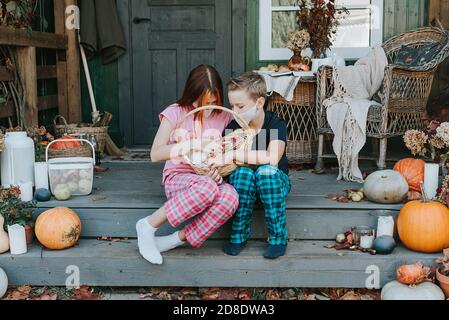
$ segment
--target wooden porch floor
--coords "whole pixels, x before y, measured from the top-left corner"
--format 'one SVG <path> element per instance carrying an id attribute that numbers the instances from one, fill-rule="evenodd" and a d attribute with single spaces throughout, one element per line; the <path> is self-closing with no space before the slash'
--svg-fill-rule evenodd
<path id="1" fill-rule="evenodd" d="M 375 256 L 354 252 L 339 252 L 323 247 L 333 241 L 335 235 L 357 225 L 376 226 L 378 216 L 396 214 L 401 205 L 379 205 L 368 202 L 343 204 L 327 199 L 326 194 L 339 193 L 348 188 L 361 188 L 358 184 L 335 181 L 336 175 L 315 175 L 305 171 L 291 173 L 293 188 L 287 202 L 287 222 L 291 240 L 288 249 L 287 256 L 275 261 L 267 261 L 262 258 L 267 234 L 262 210 L 256 209 L 252 241 L 239 257 L 227 257 L 220 251 L 229 234 L 229 223 L 212 236 L 203 248 L 196 250 L 186 247 L 164 254 L 164 266 L 152 266 L 140 257 L 137 250 L 135 224 L 137 220 L 150 214 L 164 203 L 165 197 L 161 181 L 162 166 L 138 162 L 134 163 L 111 163 L 104 166 L 111 168 L 109 172 L 98 175 L 95 180 L 95 190 L 91 196 L 75 198 L 67 202 L 52 202 L 40 204 L 40 211 L 57 206 L 67 206 L 77 211 L 83 223 L 82 239 L 76 247 L 63 251 L 47 251 L 36 243 L 29 248 L 29 253 L 21 256 L 0 255 L 0 266 L 5 269 L 12 284 L 53 285 L 65 285 L 67 266 L 74 265 L 79 267 L 82 284 L 101 286 L 125 286 L 260 287 L 344 287 L 363 288 L 367 277 L 366 268 L 373 265 L 378 265 L 382 284 L 394 278 L 398 264 L 415 262 L 432 263 L 438 255 L 428 255 L 411 252 L 400 246 L 390 256 Z M 102 236 L 130 238 L 120 242 L 107 242 L 95 240 Z M 167 225 L 160 229 L 160 236 L 174 231 Z"/>

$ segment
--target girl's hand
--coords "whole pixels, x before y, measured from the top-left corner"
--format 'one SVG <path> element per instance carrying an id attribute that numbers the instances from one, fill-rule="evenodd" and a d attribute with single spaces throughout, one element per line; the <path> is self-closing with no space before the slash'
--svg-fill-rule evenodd
<path id="1" fill-rule="evenodd" d="M 196 139 L 191 141 L 193 145 L 192 148 L 197 151 L 200 151 L 208 154 L 212 152 L 217 153 L 222 153 L 223 147 L 220 142 L 219 140 L 203 139 Z"/>
<path id="2" fill-rule="evenodd" d="M 228 164 L 232 164 L 234 161 L 234 156 L 232 152 L 229 152 L 224 154 L 222 153 L 218 154 L 216 157 L 212 157 L 208 159 L 208 165 L 209 165 L 214 168 L 220 167 Z"/>
<path id="3" fill-rule="evenodd" d="M 211 169 L 208 175 L 211 178 L 219 185 L 221 185 L 223 182 L 223 177 L 221 176 L 216 168 L 211 168 Z"/>

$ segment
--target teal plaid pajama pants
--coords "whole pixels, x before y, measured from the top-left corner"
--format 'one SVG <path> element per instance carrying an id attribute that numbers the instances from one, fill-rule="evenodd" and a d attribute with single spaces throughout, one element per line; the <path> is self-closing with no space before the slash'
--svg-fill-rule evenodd
<path id="1" fill-rule="evenodd" d="M 259 167 L 256 171 L 247 167 L 240 167 L 230 176 L 230 182 L 234 187 L 239 195 L 239 206 L 237 211 L 233 218 L 232 232 L 230 242 L 236 244 L 240 244 L 246 242 L 249 238 L 251 234 L 251 229 L 254 206 L 258 196 L 265 210 L 265 218 L 269 234 L 269 244 L 274 245 L 286 245 L 288 240 L 288 234 L 286 226 L 286 197 L 289 193 L 291 189 L 291 183 L 287 174 L 275 167 L 268 165 L 264 165 Z"/>

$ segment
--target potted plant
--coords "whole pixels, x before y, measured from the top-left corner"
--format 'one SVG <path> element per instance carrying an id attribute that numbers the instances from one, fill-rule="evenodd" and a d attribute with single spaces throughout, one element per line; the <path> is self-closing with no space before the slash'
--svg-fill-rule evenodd
<path id="1" fill-rule="evenodd" d="M 449 248 L 443 251 L 443 257 L 440 258 L 436 261 L 439 266 L 439 268 L 437 268 L 436 277 L 442 289 L 446 296 L 446 298 L 449 298 Z"/>
<path id="2" fill-rule="evenodd" d="M 36 189 L 49 189 L 48 178 L 48 168 L 45 154 L 47 145 L 55 138 L 47 131 L 45 127 L 41 126 L 40 128 L 35 127 L 28 129 L 28 135 L 33 139 L 35 147 L 35 185 Z"/>
<path id="3" fill-rule="evenodd" d="M 34 226 L 35 220 L 33 214 L 37 207 L 36 203 L 34 201 L 28 202 L 23 202 L 20 197 L 20 188 L 16 187 L 9 188 L 0 188 L 0 213 L 3 217 L 5 221 L 4 227 L 6 232 L 8 226 L 16 224 L 22 225 L 26 231 L 27 241 L 28 245 L 32 243 L 34 236 Z"/>
<path id="4" fill-rule="evenodd" d="M 321 63 L 320 59 L 325 58 L 326 51 L 332 46 L 337 29 L 340 24 L 339 19 L 344 18 L 349 12 L 345 7 L 337 8 L 335 4 L 336 0 L 297 0 L 299 8 L 297 12 L 298 24 L 300 30 L 306 30 L 310 35 L 310 47 L 312 51 L 312 59 L 313 69 L 315 70 Z"/>
<path id="5" fill-rule="evenodd" d="M 307 61 L 302 56 L 302 50 L 309 46 L 310 38 L 310 33 L 306 30 L 299 30 L 290 33 L 288 39 L 287 48 L 293 51 L 293 56 L 289 61 L 288 66 L 291 70 L 296 71 L 302 71 L 300 70 L 309 71 L 310 69 L 309 65 L 311 60 Z"/>

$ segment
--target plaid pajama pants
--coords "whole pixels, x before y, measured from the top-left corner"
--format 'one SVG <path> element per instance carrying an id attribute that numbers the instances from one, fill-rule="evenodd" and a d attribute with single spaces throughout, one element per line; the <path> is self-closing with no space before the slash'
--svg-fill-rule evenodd
<path id="1" fill-rule="evenodd" d="M 230 176 L 230 182 L 238 192 L 239 196 L 239 206 L 236 214 L 233 219 L 231 243 L 240 244 L 246 242 L 249 238 L 251 234 L 251 229 L 254 206 L 258 196 L 265 210 L 265 217 L 269 235 L 269 244 L 274 245 L 286 245 L 288 240 L 288 234 L 286 226 L 286 197 L 291 189 L 291 183 L 287 174 L 275 167 L 269 165 L 265 165 L 259 167 L 255 172 L 252 168 L 243 167 L 239 168 Z"/>
<path id="2" fill-rule="evenodd" d="M 168 220 L 171 225 L 176 228 L 189 219 L 194 218 L 184 229 L 187 241 L 190 244 L 194 247 L 199 247 L 216 231 L 231 218 L 237 209 L 238 205 L 238 195 L 235 189 L 229 184 L 224 183 L 219 185 L 209 177 L 189 173 L 187 174 L 178 174 L 168 177 L 165 182 L 165 192 L 168 200 L 164 205 Z"/>

